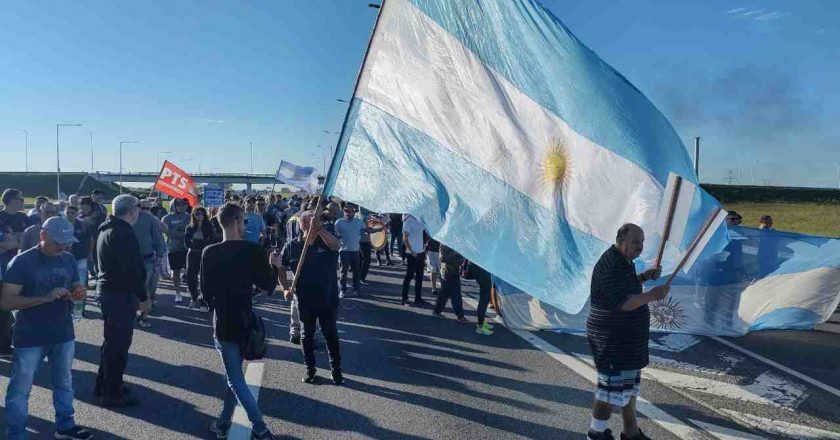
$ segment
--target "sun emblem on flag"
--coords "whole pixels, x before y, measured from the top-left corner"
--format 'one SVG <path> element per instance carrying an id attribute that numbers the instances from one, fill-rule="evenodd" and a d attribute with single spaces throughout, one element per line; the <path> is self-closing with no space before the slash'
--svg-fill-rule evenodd
<path id="1" fill-rule="evenodd" d="M 664 330 L 676 330 L 680 328 L 685 324 L 686 318 L 686 314 L 679 302 L 675 301 L 672 297 L 668 297 L 667 300 L 661 300 L 650 303 L 651 325 L 656 328 Z"/>
<path id="2" fill-rule="evenodd" d="M 567 182 L 571 173 L 570 160 L 567 149 L 563 140 L 559 138 L 554 138 L 547 148 L 541 162 L 542 178 L 548 189 L 562 189 Z"/>

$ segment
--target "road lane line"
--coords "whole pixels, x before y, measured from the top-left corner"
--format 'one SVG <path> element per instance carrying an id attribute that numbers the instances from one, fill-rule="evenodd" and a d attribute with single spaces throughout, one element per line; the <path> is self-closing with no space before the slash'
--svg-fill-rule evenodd
<path id="1" fill-rule="evenodd" d="M 797 378 L 821 389 L 839 398 L 840 398 L 840 390 L 783 365 L 722 338 L 715 336 L 707 336 L 710 338 L 724 345 L 778 369 Z"/>
<path id="2" fill-rule="evenodd" d="M 233 417 L 229 435 L 229 440 L 245 440 L 250 439 L 251 433 L 250 423 L 247 414 L 241 404 L 237 403 Z M 260 362 L 253 362 L 248 364 L 245 374 L 245 380 L 256 401 L 259 402 L 259 394 L 263 377 L 264 367 L 264 363 Z"/>
<path id="3" fill-rule="evenodd" d="M 597 373 L 595 369 L 576 357 L 565 352 L 530 332 L 522 330 L 507 329 L 559 362 L 586 380 L 594 386 L 596 382 Z M 659 425 L 679 438 L 688 440 L 695 439 L 703 439 L 708 438 L 700 431 L 682 422 L 640 396 L 637 400 L 637 410 Z"/>
<path id="4" fill-rule="evenodd" d="M 721 409 L 735 420 L 766 432 L 802 440 L 840 440 L 840 433 L 828 431 L 778 420 L 771 419 L 727 409 Z"/>
<path id="5" fill-rule="evenodd" d="M 766 438 L 757 435 L 746 433 L 723 427 L 718 426 L 713 424 L 692 419 L 689 419 L 689 421 L 705 430 L 715 437 L 720 440 L 766 440 Z"/>

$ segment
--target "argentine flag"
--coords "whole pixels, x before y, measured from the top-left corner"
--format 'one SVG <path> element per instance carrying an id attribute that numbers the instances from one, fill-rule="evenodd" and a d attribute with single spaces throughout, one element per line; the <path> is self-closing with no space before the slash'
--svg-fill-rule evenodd
<path id="1" fill-rule="evenodd" d="M 278 182 L 292 186 L 301 189 L 310 193 L 316 193 L 318 188 L 318 178 L 314 167 L 305 167 L 299 166 L 281 159 L 281 163 L 274 179 Z"/>
<path id="2" fill-rule="evenodd" d="M 374 211 L 410 213 L 421 221 L 431 235 L 517 288 L 568 313 L 580 313 L 588 299 L 590 275 L 596 260 L 615 240 L 617 229 L 627 221 L 641 225 L 648 235 L 645 259 L 651 260 L 657 249 L 657 220 L 671 173 L 692 184 L 695 192 L 676 250 L 685 250 L 717 203 L 700 189 L 686 149 L 668 121 L 642 93 L 583 44 L 551 12 L 534 0 L 385 0 L 325 187 L 325 193 L 352 201 Z"/>

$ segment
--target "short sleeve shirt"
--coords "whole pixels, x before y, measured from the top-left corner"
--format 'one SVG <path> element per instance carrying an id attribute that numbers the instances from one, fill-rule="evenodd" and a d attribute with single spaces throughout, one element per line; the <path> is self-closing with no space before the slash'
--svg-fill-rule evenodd
<path id="1" fill-rule="evenodd" d="M 296 295 L 301 305 L 316 307 L 333 307 L 338 305 L 338 287 L 336 273 L 338 262 L 338 253 L 328 247 L 319 236 L 309 248 L 300 274 L 294 274 L 297 278 L 296 289 Z M 284 246 L 281 256 L 281 264 L 295 272 L 301 256 L 304 242 L 299 238 L 289 242 Z"/>
<path id="2" fill-rule="evenodd" d="M 186 228 L 190 221 L 190 215 L 185 213 L 181 214 L 173 213 L 165 216 L 162 221 L 168 227 L 167 238 L 167 246 L 168 252 L 186 251 L 184 239 Z"/>
<path id="3" fill-rule="evenodd" d="M 266 225 L 262 215 L 256 212 L 246 213 L 246 221 L 244 238 L 248 241 L 255 243 L 258 243 L 260 238 L 261 233 L 265 231 Z"/>
<path id="4" fill-rule="evenodd" d="M 8 227 L 12 230 L 12 234 L 16 235 L 17 237 L 21 237 L 23 233 L 29 225 L 27 216 L 23 212 L 11 213 L 4 211 L 0 211 L 0 220 Z M 5 261 L 8 262 L 18 253 L 18 249 L 11 249 L 5 252 L 6 257 Z"/>
<path id="5" fill-rule="evenodd" d="M 420 253 L 423 252 L 424 245 L 423 238 L 423 226 L 415 217 L 408 217 L 404 219 L 403 226 L 403 232 L 407 234 L 411 250 L 416 253 Z"/>
<path id="6" fill-rule="evenodd" d="M 336 221 L 334 227 L 335 234 L 340 240 L 340 251 L 344 252 L 348 251 L 355 252 L 360 250 L 360 243 L 363 231 L 366 227 L 364 222 L 360 219 L 354 217 L 351 219 L 341 218 Z"/>
<path id="7" fill-rule="evenodd" d="M 72 284 L 79 280 L 74 257 L 66 252 L 58 256 L 48 256 L 41 253 L 37 246 L 20 254 L 10 262 L 4 278 L 5 282 L 22 286 L 21 295 L 25 297 L 43 297 L 56 288 L 70 289 Z M 71 302 L 66 300 L 57 300 L 17 312 L 14 330 L 14 342 L 16 347 L 30 347 L 60 344 L 75 339 L 71 314 Z"/>

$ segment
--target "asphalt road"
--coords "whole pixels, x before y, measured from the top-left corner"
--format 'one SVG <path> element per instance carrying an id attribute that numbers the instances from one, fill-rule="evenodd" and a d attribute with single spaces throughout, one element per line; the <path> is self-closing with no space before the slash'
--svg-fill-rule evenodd
<path id="1" fill-rule="evenodd" d="M 288 305 L 277 296 L 259 298 L 258 310 L 268 324 L 270 348 L 266 359 L 248 364 L 248 376 L 259 393 L 259 403 L 272 430 L 288 439 L 375 438 L 380 439 L 450 439 L 495 438 L 581 439 L 588 428 L 593 376 L 584 337 L 559 333 L 511 331 L 498 324 L 494 336 L 476 335 L 472 324 L 432 316 L 429 309 L 400 306 L 398 269 L 373 265 L 366 298 L 342 300 L 339 326 L 346 383 L 339 387 L 330 382 L 325 351 L 318 351 L 321 380 L 313 386 L 300 382 L 304 369 L 299 348 L 288 341 Z M 643 382 L 642 429 L 654 439 L 829 438 L 840 431 L 840 398 L 770 367 L 710 339 L 659 334 L 654 337 L 655 360 Z M 225 384 L 219 356 L 212 347 L 211 330 L 207 315 L 175 304 L 166 284 L 150 329 L 136 329 L 126 379 L 142 400 L 139 407 L 115 410 L 97 407 L 92 392 L 103 329 L 95 305 L 89 302 L 88 318 L 78 324 L 74 379 L 77 423 L 95 430 L 98 438 L 157 439 L 209 438 L 208 427 L 220 410 Z M 48 368 L 41 367 L 29 402 L 31 438 L 51 438 L 54 431 Z M 807 352 L 813 364 L 827 358 L 837 360 L 835 339 L 822 348 Z M 0 362 L 0 390 L 7 388 L 10 364 Z M 232 432 L 231 439 L 247 437 L 246 422 Z M 612 430 L 621 431 L 619 417 L 613 417 Z M 467 317 L 474 320 L 471 306 Z"/>

